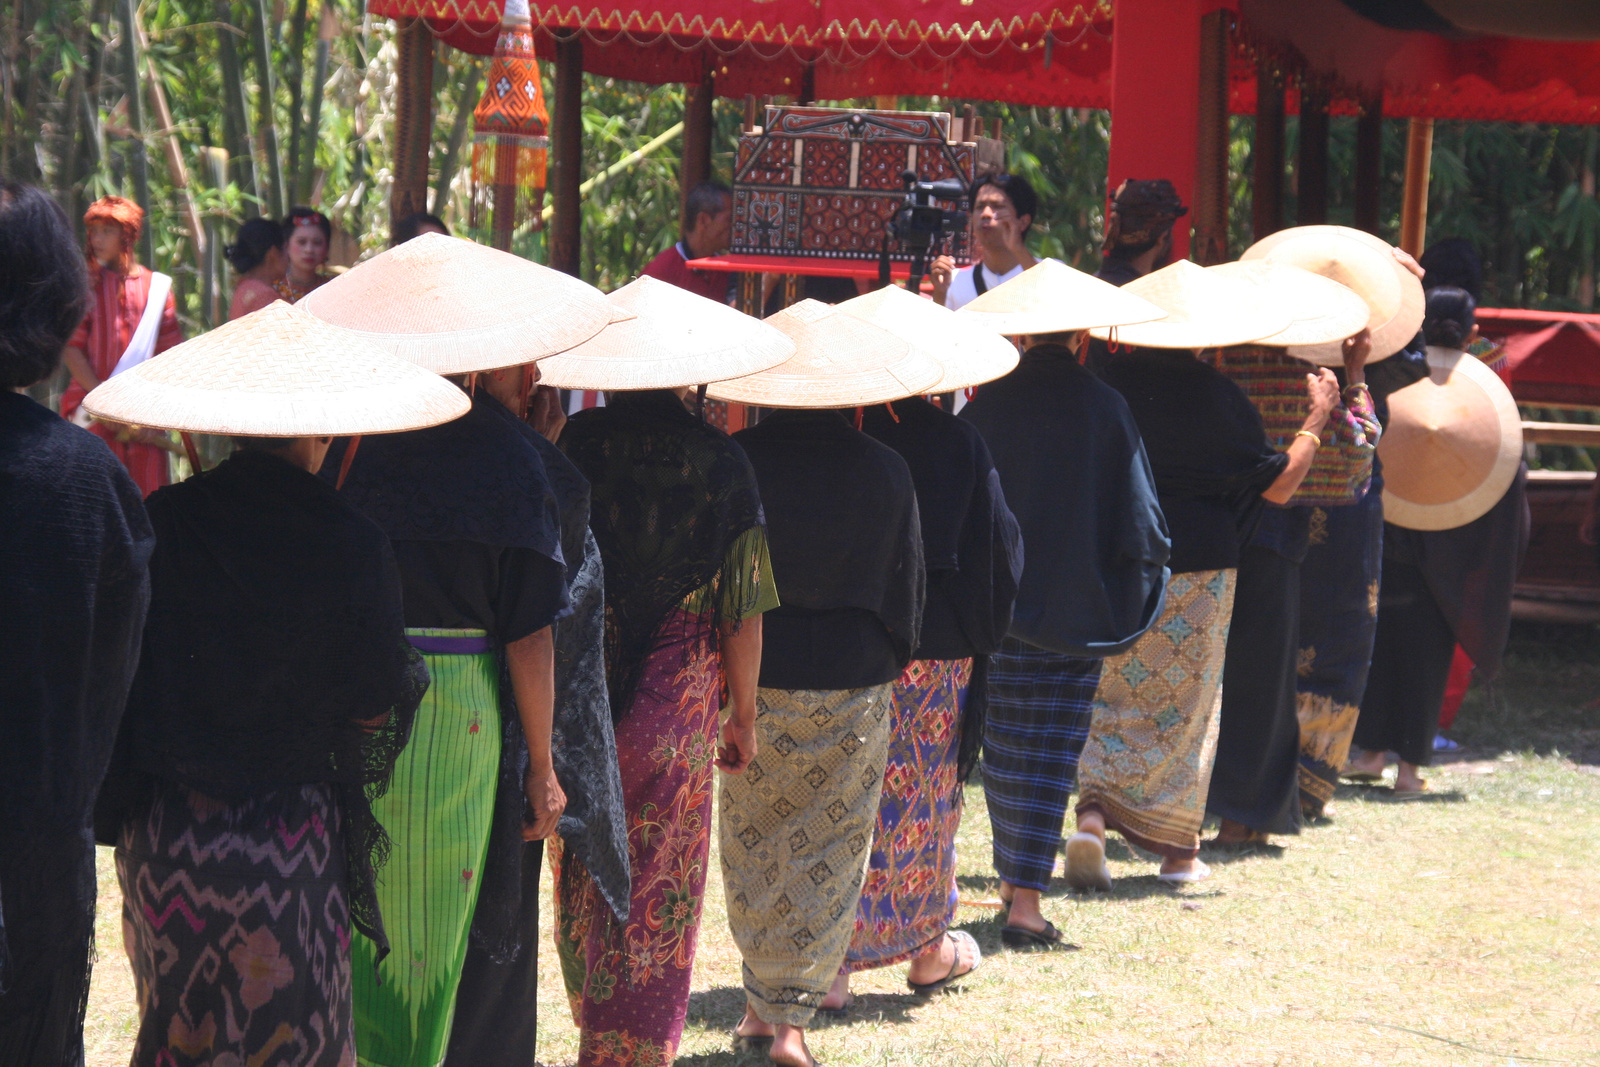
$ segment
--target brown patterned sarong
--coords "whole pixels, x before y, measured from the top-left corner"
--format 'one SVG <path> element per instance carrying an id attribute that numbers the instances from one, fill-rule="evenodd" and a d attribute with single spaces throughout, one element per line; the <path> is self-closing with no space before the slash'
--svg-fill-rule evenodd
<path id="1" fill-rule="evenodd" d="M 879 804 L 888 743 L 892 682 L 867 688 L 826 691 L 759 689 L 757 696 L 758 755 L 742 775 L 721 775 L 720 848 L 730 928 L 742 954 L 746 994 L 757 1015 L 767 1023 L 807 1026 L 841 968 L 852 934 Z"/>
<path id="2" fill-rule="evenodd" d="M 1218 732 L 1224 658 L 1237 572 L 1229 569 L 1176 574 L 1169 581 L 1162 615 L 1128 652 L 1105 660 L 1094 703 L 1090 731 L 1079 767 L 1079 812 L 1099 811 L 1108 826 L 1141 848 L 1177 859 L 1197 855 Z"/>

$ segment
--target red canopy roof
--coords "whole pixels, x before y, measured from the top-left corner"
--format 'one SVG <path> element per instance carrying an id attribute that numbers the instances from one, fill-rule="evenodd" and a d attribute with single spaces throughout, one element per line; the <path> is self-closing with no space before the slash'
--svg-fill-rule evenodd
<path id="1" fill-rule="evenodd" d="M 1478 308 L 1477 321 L 1482 334 L 1504 345 L 1507 354 L 1496 368 L 1519 402 L 1536 405 L 1600 407 L 1600 315 L 1512 309 Z"/>
<path id="2" fill-rule="evenodd" d="M 627 10 L 583 0 L 571 5 L 532 3 L 542 52 L 553 48 L 549 29 L 580 29 L 586 37 L 585 68 L 597 74 L 652 83 L 699 82 L 708 66 L 716 75 L 719 95 L 796 95 L 809 62 L 817 99 L 928 94 L 1048 106 L 1109 107 L 1112 17 L 1110 0 L 986 0 L 981 7 L 959 0 L 814 0 L 685 0 L 681 3 L 646 0 Z M 1600 41 L 1564 42 L 1469 34 L 1458 37 L 1385 28 L 1354 13 L 1339 0 L 1237 0 L 1239 17 L 1231 102 L 1234 112 L 1253 113 L 1257 55 L 1324 77 L 1346 102 L 1382 91 L 1385 115 L 1579 124 L 1600 123 Z M 484 55 L 493 51 L 501 0 L 367 0 L 372 15 L 429 18 L 437 34 L 458 48 Z"/>

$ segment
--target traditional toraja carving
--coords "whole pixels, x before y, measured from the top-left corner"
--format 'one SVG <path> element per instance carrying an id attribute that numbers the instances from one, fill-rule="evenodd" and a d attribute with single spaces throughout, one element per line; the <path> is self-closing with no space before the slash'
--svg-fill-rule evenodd
<path id="1" fill-rule="evenodd" d="M 1000 168 L 1004 156 L 999 140 L 951 141 L 951 115 L 938 113 L 771 106 L 766 110 L 766 125 L 740 135 L 735 169 L 732 254 L 859 260 L 878 258 L 887 226 L 903 204 L 906 191 L 901 175 L 909 169 L 921 182 L 956 178 L 969 185 L 979 174 Z M 966 233 L 953 235 L 951 252 L 961 264 L 969 261 Z M 910 260 L 891 240 L 891 258 L 901 263 Z"/>

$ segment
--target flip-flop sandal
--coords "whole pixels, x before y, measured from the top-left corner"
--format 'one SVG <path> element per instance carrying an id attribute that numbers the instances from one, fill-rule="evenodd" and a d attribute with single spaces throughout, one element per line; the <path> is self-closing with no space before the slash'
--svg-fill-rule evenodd
<path id="1" fill-rule="evenodd" d="M 1109 892 L 1113 885 L 1109 868 L 1106 862 L 1104 842 L 1096 835 L 1084 831 L 1072 835 L 1067 841 L 1065 847 L 1065 879 L 1073 889 Z"/>
<path id="2" fill-rule="evenodd" d="M 1392 789 L 1392 799 L 1397 800 L 1414 800 L 1429 796 L 1429 790 L 1426 784 L 1422 788 L 1412 790 Z"/>
<path id="3" fill-rule="evenodd" d="M 824 1067 L 807 1049 L 808 1062 L 800 1067 Z M 776 1067 L 790 1067 L 786 1064 L 780 1064 L 778 1060 L 772 1059 L 769 1052 L 769 1062 Z"/>
<path id="4" fill-rule="evenodd" d="M 735 1051 L 750 1051 L 755 1052 L 767 1050 L 772 1044 L 774 1039 L 773 1035 L 748 1035 L 740 1033 L 736 1025 L 730 1032 L 732 1046 Z"/>
<path id="5" fill-rule="evenodd" d="M 1044 931 L 1036 931 L 1023 927 L 1008 924 L 1001 929 L 1001 943 L 1008 949 L 1015 951 L 1022 951 L 1041 948 L 1048 949 L 1061 945 L 1063 941 L 1063 937 L 1059 930 L 1047 919 Z"/>
<path id="6" fill-rule="evenodd" d="M 1343 779 L 1359 785 L 1375 785 L 1382 784 L 1384 780 L 1383 774 L 1367 772 L 1345 770 L 1339 775 Z"/>
<path id="7" fill-rule="evenodd" d="M 983 962 L 981 950 L 972 935 L 963 930 L 947 931 L 947 936 L 953 944 L 955 953 L 949 972 L 942 978 L 930 983 L 916 983 L 907 978 L 907 985 L 913 993 L 922 996 L 929 996 L 939 991 L 976 970 Z M 962 965 L 964 950 L 970 950 L 972 963 L 964 969 L 958 970 Z"/>
<path id="8" fill-rule="evenodd" d="M 1178 885 L 1198 883 L 1208 878 L 1212 873 L 1210 868 L 1202 862 L 1197 861 L 1196 868 L 1189 871 L 1166 873 L 1157 873 L 1158 880 L 1167 884 Z"/>
<path id="9" fill-rule="evenodd" d="M 818 1014 L 832 1018 L 842 1018 L 847 1016 L 854 1006 L 856 998 L 853 993 L 847 995 L 843 1004 L 837 1007 L 826 1007 L 820 1006 L 815 1010 Z"/>

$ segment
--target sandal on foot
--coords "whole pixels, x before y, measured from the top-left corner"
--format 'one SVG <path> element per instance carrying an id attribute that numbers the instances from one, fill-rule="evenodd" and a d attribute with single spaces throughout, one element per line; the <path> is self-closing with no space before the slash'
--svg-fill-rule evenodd
<path id="1" fill-rule="evenodd" d="M 807 1062 L 798 1067 L 824 1067 L 807 1048 Z M 768 1061 L 776 1067 L 791 1067 L 791 1065 L 785 1064 L 777 1060 L 772 1058 L 769 1051 Z"/>
<path id="2" fill-rule="evenodd" d="M 981 950 L 972 935 L 963 930 L 947 931 L 945 936 L 951 941 L 954 948 L 954 957 L 948 973 L 943 977 L 931 983 L 916 983 L 907 978 L 907 985 L 913 993 L 922 996 L 928 996 L 943 989 L 955 981 L 970 974 L 982 964 Z M 963 968 L 963 957 L 970 952 L 971 963 Z"/>
<path id="3" fill-rule="evenodd" d="M 1044 931 L 1037 931 L 1027 928 L 1008 924 L 1001 929 L 1001 940 L 1004 947 L 1016 951 L 1042 948 L 1051 949 L 1063 943 L 1063 937 L 1059 930 L 1050 922 L 1046 920 Z"/>
<path id="4" fill-rule="evenodd" d="M 1111 891 L 1113 883 L 1105 855 L 1105 843 L 1097 835 L 1079 831 L 1066 841 L 1065 879 L 1072 888 L 1082 890 Z"/>
<path id="5" fill-rule="evenodd" d="M 1425 780 L 1421 787 L 1416 789 L 1406 789 L 1394 788 L 1390 791 L 1394 800 L 1414 800 L 1427 796 L 1429 792 L 1428 785 Z"/>
<path id="6" fill-rule="evenodd" d="M 749 1035 L 741 1033 L 736 1025 L 730 1032 L 731 1041 L 734 1051 L 749 1051 L 756 1052 L 768 1050 L 774 1041 L 774 1035 Z"/>
<path id="7" fill-rule="evenodd" d="M 1157 873 L 1158 880 L 1164 883 L 1175 885 L 1191 884 L 1200 882 L 1208 878 L 1212 872 L 1208 865 L 1197 860 L 1195 868 L 1187 871 L 1164 873 Z"/>
<path id="8" fill-rule="evenodd" d="M 851 993 L 846 995 L 845 999 L 842 1005 L 836 1007 L 820 1006 L 815 1010 L 818 1014 L 832 1018 L 842 1018 L 848 1015 L 855 1003 L 855 995 Z"/>

